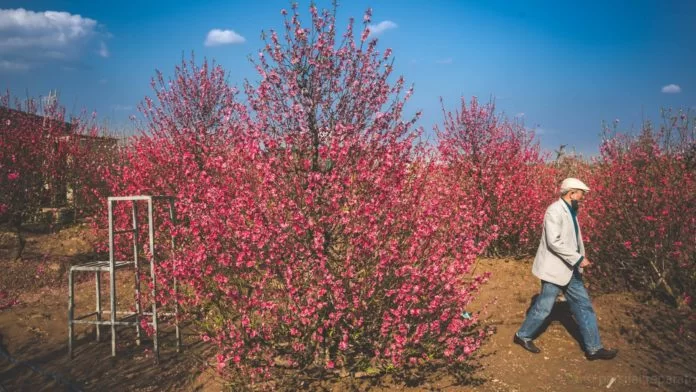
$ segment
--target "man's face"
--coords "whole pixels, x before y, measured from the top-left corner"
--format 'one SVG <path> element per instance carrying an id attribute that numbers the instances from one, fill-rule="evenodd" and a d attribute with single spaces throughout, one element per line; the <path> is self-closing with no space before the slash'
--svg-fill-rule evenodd
<path id="1" fill-rule="evenodd" d="M 584 191 L 580 190 L 571 190 L 570 193 L 570 199 L 573 200 L 580 202 L 584 199 L 585 193 Z"/>

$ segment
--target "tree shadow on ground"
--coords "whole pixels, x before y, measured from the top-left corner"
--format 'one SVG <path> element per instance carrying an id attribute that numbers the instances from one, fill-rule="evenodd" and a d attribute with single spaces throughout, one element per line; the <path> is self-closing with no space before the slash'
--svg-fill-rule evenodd
<path id="1" fill-rule="evenodd" d="M 627 362 L 633 367 L 640 369 L 645 376 L 641 381 L 665 390 L 678 391 L 692 391 L 696 383 L 696 315 L 692 309 L 678 309 L 658 301 L 653 301 L 647 308 L 645 304 L 635 303 L 622 309 L 623 316 L 632 321 L 619 326 L 619 334 L 632 346 L 640 348 L 641 354 L 632 358 Z"/>
<path id="2" fill-rule="evenodd" d="M 135 331 L 122 329 L 116 332 L 118 336 L 117 357 L 111 357 L 111 346 L 108 332 L 103 334 L 101 342 L 95 342 L 93 334 L 83 334 L 75 341 L 74 358 L 70 359 L 67 352 L 67 345 L 21 347 L 15 351 L 22 352 L 21 356 L 10 353 L 3 347 L 0 357 L 0 378 L 3 382 L 3 386 L 9 390 L 52 391 L 56 390 L 77 391 L 122 390 L 178 390 L 190 382 L 207 367 L 205 363 L 207 348 L 190 332 L 183 333 L 183 340 L 190 343 L 184 345 L 180 354 L 176 353 L 173 332 L 161 333 L 160 363 L 156 365 L 151 349 L 151 341 L 145 339 L 140 346 L 135 345 Z"/>

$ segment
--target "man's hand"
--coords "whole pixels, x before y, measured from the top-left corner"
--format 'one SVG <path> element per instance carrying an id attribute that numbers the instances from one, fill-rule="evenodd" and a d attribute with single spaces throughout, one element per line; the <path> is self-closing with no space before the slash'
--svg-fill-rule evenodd
<path id="1" fill-rule="evenodd" d="M 581 262 L 579 266 L 581 268 L 585 268 L 589 266 L 591 266 L 592 263 L 586 258 L 584 258 Z"/>

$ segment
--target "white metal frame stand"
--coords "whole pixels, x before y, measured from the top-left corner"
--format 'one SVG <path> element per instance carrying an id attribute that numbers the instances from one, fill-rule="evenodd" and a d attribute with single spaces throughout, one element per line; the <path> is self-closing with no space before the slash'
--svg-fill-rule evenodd
<path id="1" fill-rule="evenodd" d="M 96 340 L 100 342 L 100 326 L 107 325 L 111 327 L 111 336 L 112 356 L 116 356 L 116 326 L 121 325 L 136 326 L 136 342 L 139 346 L 141 342 L 141 330 L 140 319 L 144 316 L 152 316 L 152 320 L 149 324 L 153 326 L 153 348 L 155 361 L 159 363 L 158 320 L 158 315 L 174 316 L 175 320 L 176 348 L 179 353 L 181 344 L 181 338 L 178 320 L 178 301 L 174 305 L 174 313 L 158 312 L 156 299 L 157 289 L 155 266 L 156 261 L 155 248 L 154 215 L 153 217 L 154 202 L 159 201 L 168 202 L 169 214 L 172 224 L 176 225 L 175 198 L 171 196 L 152 196 L 141 195 L 137 196 L 108 197 L 109 246 L 109 260 L 101 261 L 95 261 L 72 266 L 69 271 L 68 338 L 68 349 L 70 357 L 73 357 L 74 324 L 91 324 L 96 325 Z M 150 264 L 150 273 L 153 285 L 152 290 L 152 312 L 144 312 L 141 305 L 140 261 L 138 255 L 138 202 L 146 202 L 148 213 L 148 230 L 149 248 L 151 253 Z M 96 308 L 94 312 L 74 318 L 74 283 L 73 276 L 74 272 L 94 272 L 96 283 Z M 116 270 L 133 265 L 135 277 L 136 312 L 117 311 L 116 292 Z M 125 261 L 115 261 L 114 240 L 115 234 L 133 233 L 133 260 Z M 114 203 L 130 201 L 132 206 L 132 229 L 114 230 Z M 110 310 L 102 310 L 101 303 L 101 276 L 102 272 L 108 272 L 110 279 Z M 109 320 L 102 320 L 103 313 L 109 313 Z M 177 289 L 177 281 L 174 277 L 174 292 L 176 297 Z M 174 239 L 172 235 L 171 245 L 174 250 Z M 117 315 L 126 315 L 122 318 L 117 320 Z M 91 316 L 96 316 L 96 320 L 88 320 Z M 131 317 L 136 320 L 130 322 Z"/>

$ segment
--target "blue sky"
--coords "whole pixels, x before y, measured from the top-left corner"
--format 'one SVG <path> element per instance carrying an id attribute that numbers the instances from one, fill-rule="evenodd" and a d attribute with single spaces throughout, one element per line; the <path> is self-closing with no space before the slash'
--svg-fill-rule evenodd
<path id="1" fill-rule="evenodd" d="M 542 146 L 548 150 L 567 143 L 586 155 L 596 155 L 602 121 L 620 120 L 622 130 L 638 127 L 643 119 L 658 120 L 661 107 L 696 108 L 696 1 L 597 1 L 573 2 L 501 1 L 424 1 L 359 0 L 342 2 L 337 17 L 342 25 L 351 15 L 360 20 L 365 9 L 373 7 L 373 23 L 388 27 L 378 34 L 380 47 L 394 50 L 396 71 L 416 86 L 408 111 L 424 110 L 421 124 L 432 136 L 432 126 L 441 121 L 440 96 L 449 110 L 459 106 L 459 97 L 495 98 L 498 109 L 510 117 L 523 119 L 528 127 L 537 129 Z M 157 68 L 169 75 L 184 55 L 194 51 L 197 58 L 214 59 L 230 73 L 230 83 L 241 87 L 244 78 L 256 79 L 248 58 L 261 48 L 260 30 L 283 27 L 280 9 L 289 7 L 289 1 L 149 1 L 145 2 L 4 0 L 0 4 L 0 87 L 20 96 L 41 96 L 56 88 L 64 105 L 73 112 L 97 110 L 99 117 L 117 130 L 128 128 L 128 116 L 135 113 L 138 102 L 151 93 L 149 81 Z M 206 38 L 215 29 L 225 32 L 212 37 L 225 44 L 206 46 Z M 306 21 L 308 1 L 298 3 Z M 318 7 L 330 7 L 330 1 L 317 1 Z"/>

